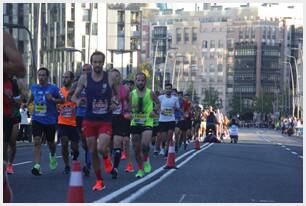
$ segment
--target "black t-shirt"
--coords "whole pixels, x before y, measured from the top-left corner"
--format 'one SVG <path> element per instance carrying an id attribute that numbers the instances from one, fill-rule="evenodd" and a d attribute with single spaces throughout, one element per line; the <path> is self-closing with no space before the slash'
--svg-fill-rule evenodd
<path id="1" fill-rule="evenodd" d="M 210 113 L 208 117 L 207 115 L 207 120 L 205 121 L 209 124 L 216 124 L 217 122 L 217 120 L 214 114 L 212 113 Z"/>

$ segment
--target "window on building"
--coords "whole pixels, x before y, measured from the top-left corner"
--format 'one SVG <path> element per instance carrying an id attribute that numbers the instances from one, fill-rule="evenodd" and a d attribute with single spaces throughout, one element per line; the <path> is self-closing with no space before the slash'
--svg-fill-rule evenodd
<path id="1" fill-rule="evenodd" d="M 90 21 L 90 10 L 88 9 L 84 9 L 83 12 L 83 21 Z"/>
<path id="2" fill-rule="evenodd" d="M 190 42 L 189 41 L 189 29 L 188 28 L 184 28 L 184 43 Z"/>
<path id="3" fill-rule="evenodd" d="M 265 39 L 266 37 L 266 27 L 263 27 L 262 34 L 262 38 Z"/>
<path id="4" fill-rule="evenodd" d="M 211 40 L 210 43 L 210 48 L 215 48 L 215 40 Z"/>
<path id="5" fill-rule="evenodd" d="M 197 37 L 198 29 L 196 28 L 192 28 L 192 42 L 193 42 L 197 41 Z"/>
<path id="6" fill-rule="evenodd" d="M 85 48 L 86 46 L 86 36 L 84 34 L 82 37 L 82 48 Z"/>
<path id="7" fill-rule="evenodd" d="M 271 28 L 269 29 L 268 30 L 267 38 L 270 39 L 271 39 Z"/>
<path id="8" fill-rule="evenodd" d="M 86 23 L 85 27 L 86 26 L 85 32 L 86 30 L 86 35 L 89 35 L 90 33 L 90 23 Z"/>
<path id="9" fill-rule="evenodd" d="M 81 6 L 82 8 L 86 8 L 86 3 L 82 3 Z"/>
<path id="10" fill-rule="evenodd" d="M 239 31 L 239 39 L 243 39 L 243 32 L 241 28 Z"/>
<path id="11" fill-rule="evenodd" d="M 94 3 L 94 8 L 97 9 L 98 7 L 98 3 Z"/>
<path id="12" fill-rule="evenodd" d="M 180 28 L 176 28 L 176 42 L 177 44 L 181 42 L 181 38 L 182 32 L 181 34 L 182 30 Z"/>
<path id="13" fill-rule="evenodd" d="M 255 37 L 255 28 L 253 26 L 251 29 L 251 38 L 254 39 Z"/>
<path id="14" fill-rule="evenodd" d="M 71 9 L 71 20 L 74 21 L 75 19 L 75 8 L 73 6 Z"/>
<path id="15" fill-rule="evenodd" d="M 217 66 L 218 68 L 218 72 L 222 72 L 223 71 L 222 64 L 218 64 Z"/>
<path id="16" fill-rule="evenodd" d="M 209 68 L 209 72 L 215 72 L 215 69 L 213 64 L 210 64 Z"/>
<path id="17" fill-rule="evenodd" d="M 223 48 L 224 44 L 223 46 L 223 41 L 222 40 L 218 40 L 218 48 Z"/>
<path id="18" fill-rule="evenodd" d="M 203 40 L 202 43 L 202 48 L 206 48 L 204 49 L 208 48 L 207 40 Z"/>
<path id="19" fill-rule="evenodd" d="M 92 23 L 92 35 L 97 35 L 98 31 L 98 24 L 96 23 Z"/>
<path id="20" fill-rule="evenodd" d="M 124 11 L 118 11 L 118 22 L 125 22 L 125 16 Z"/>

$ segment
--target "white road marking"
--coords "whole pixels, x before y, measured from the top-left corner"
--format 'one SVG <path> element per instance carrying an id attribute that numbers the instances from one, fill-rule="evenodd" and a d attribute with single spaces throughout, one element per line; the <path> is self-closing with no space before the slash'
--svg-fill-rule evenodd
<path id="1" fill-rule="evenodd" d="M 32 161 L 28 161 L 24 162 L 18 163 L 13 164 L 13 166 L 21 165 L 25 164 L 32 163 Z"/>
<path id="2" fill-rule="evenodd" d="M 290 148 L 286 148 L 287 152 L 288 151 L 292 150 Z"/>
<path id="3" fill-rule="evenodd" d="M 24 161 L 26 162 L 22 162 L 13 164 L 13 166 L 16 166 L 26 164 L 34 162 L 32 161 Z M 60 156 L 56 156 L 57 159 L 62 157 L 61 154 Z"/>
<path id="4" fill-rule="evenodd" d="M 298 157 L 303 158 L 303 156 L 300 156 Z"/>
<path id="5" fill-rule="evenodd" d="M 166 165 L 163 165 L 163 166 L 155 170 L 151 173 L 144 177 L 129 184 L 120 189 L 113 192 L 106 196 L 95 201 L 93 202 L 98 203 L 104 203 L 109 201 L 121 194 L 144 182 L 164 170 L 164 166 Z M 178 161 L 187 155 L 195 151 L 193 150 L 191 150 L 187 152 L 175 159 L 175 161 Z M 202 148 L 207 145 L 209 144 L 207 142 L 200 147 Z M 199 151 L 201 151 L 200 149 Z"/>
<path id="6" fill-rule="evenodd" d="M 279 145 L 283 145 L 281 143 L 277 143 Z"/>
<path id="7" fill-rule="evenodd" d="M 186 195 L 187 194 L 183 194 L 179 201 L 179 203 L 181 203 L 185 197 Z"/>
<path id="8" fill-rule="evenodd" d="M 177 170 L 170 170 L 164 174 L 157 180 L 153 182 L 152 182 L 145 186 L 140 189 L 127 198 L 126 198 L 119 202 L 121 203 L 129 203 L 133 201 L 139 197 L 159 183 L 170 175 Z M 178 166 L 178 168 L 182 167 L 185 164 L 195 156 L 199 153 L 203 151 L 213 145 L 213 143 L 206 147 L 194 153 L 189 157 L 181 163 Z"/>
<path id="9" fill-rule="evenodd" d="M 297 155 L 297 153 L 292 151 L 291 153 L 295 155 Z"/>
<path id="10" fill-rule="evenodd" d="M 285 148 L 287 146 L 283 145 L 281 147 Z"/>

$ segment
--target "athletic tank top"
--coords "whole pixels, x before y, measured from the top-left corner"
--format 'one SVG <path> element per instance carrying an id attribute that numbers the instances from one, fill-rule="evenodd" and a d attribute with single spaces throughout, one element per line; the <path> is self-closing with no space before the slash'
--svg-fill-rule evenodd
<path id="1" fill-rule="evenodd" d="M 64 103 L 59 106 L 59 110 L 58 123 L 59 124 L 67 125 L 76 127 L 76 105 L 74 102 L 70 101 L 65 101 Z M 64 97 L 66 99 L 68 95 L 69 91 L 67 88 L 63 87 L 60 90 Z"/>
<path id="2" fill-rule="evenodd" d="M 112 114 L 114 115 L 118 115 L 123 114 L 123 113 L 125 109 L 125 102 L 124 104 L 126 95 L 125 92 L 125 87 L 122 85 L 120 85 L 119 90 L 119 94 L 117 95 L 113 95 L 112 99 L 113 103 L 117 104 L 116 105 L 116 107 L 113 111 Z"/>
<path id="3" fill-rule="evenodd" d="M 109 109 L 110 103 L 111 105 L 112 91 L 108 82 L 108 76 L 107 72 L 103 71 L 103 78 L 101 81 L 97 82 L 93 80 L 90 73 L 87 74 L 87 85 L 85 90 L 86 94 L 87 102 L 86 113 L 84 119 L 96 121 L 100 121 L 111 122 L 112 119 L 110 110 Z"/>
<path id="4" fill-rule="evenodd" d="M 147 88 L 145 88 L 146 90 L 143 98 L 139 98 L 138 94 L 136 89 L 133 90 L 131 94 L 132 100 L 131 98 L 132 111 L 132 115 L 131 126 L 135 126 L 137 125 L 144 126 L 148 126 L 153 127 L 153 120 L 150 113 L 153 111 L 153 102 L 151 98 L 151 90 Z"/>

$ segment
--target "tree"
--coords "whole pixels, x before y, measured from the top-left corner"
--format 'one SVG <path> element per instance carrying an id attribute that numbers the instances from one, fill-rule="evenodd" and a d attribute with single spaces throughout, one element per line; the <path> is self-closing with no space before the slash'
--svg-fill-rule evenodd
<path id="1" fill-rule="evenodd" d="M 186 91 L 187 94 L 192 98 L 193 96 L 193 100 L 198 100 L 199 98 L 196 92 L 196 90 L 193 86 L 193 84 L 191 84 Z"/>
<path id="2" fill-rule="evenodd" d="M 273 103 L 272 105 L 273 99 L 273 95 L 265 93 L 262 93 L 258 96 L 260 97 L 255 98 L 255 100 L 254 111 L 266 114 L 274 112 L 273 111 Z"/>
<path id="3" fill-rule="evenodd" d="M 219 98 L 219 92 L 215 89 L 211 87 L 207 88 L 209 89 L 205 89 L 204 94 L 205 97 L 204 98 L 202 101 L 202 104 L 205 106 L 212 106 L 214 108 L 220 108 L 221 110 L 222 106 L 222 100 L 223 99 Z"/>
<path id="4" fill-rule="evenodd" d="M 234 116 L 234 115 L 242 113 L 240 111 L 242 107 L 242 101 L 240 101 L 240 96 L 234 95 L 231 100 L 230 105 L 231 109 L 229 113 L 231 115 L 229 116 Z"/>
<path id="5" fill-rule="evenodd" d="M 145 62 L 144 63 L 140 65 L 138 69 L 130 73 L 129 74 L 127 78 L 130 79 L 135 80 L 135 75 L 139 72 L 143 72 L 146 76 L 146 86 L 149 88 L 153 87 L 152 86 L 152 80 L 153 76 L 152 65 L 151 66 L 150 62 L 147 61 Z M 156 77 L 155 80 L 155 91 L 158 88 L 157 81 Z"/>

